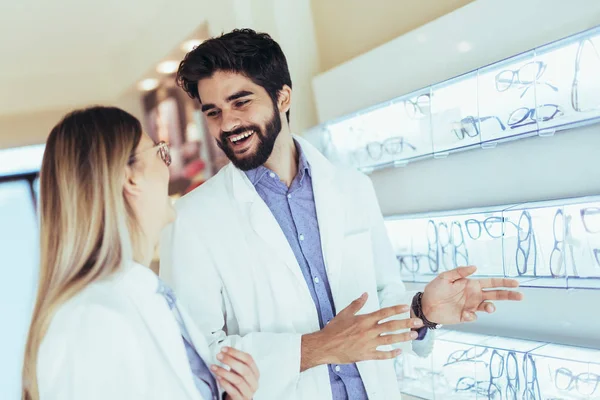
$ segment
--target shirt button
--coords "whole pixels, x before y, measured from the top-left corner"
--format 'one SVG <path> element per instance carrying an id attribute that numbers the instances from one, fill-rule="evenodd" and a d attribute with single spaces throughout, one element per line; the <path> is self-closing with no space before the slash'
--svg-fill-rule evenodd
<path id="1" fill-rule="evenodd" d="M 273 178 L 275 177 L 275 173 L 271 172 L 270 171 L 269 175 L 272 179 Z"/>
<path id="2" fill-rule="evenodd" d="M 290 194 L 288 194 L 287 197 L 289 199 L 291 199 L 292 195 Z"/>
<path id="3" fill-rule="evenodd" d="M 340 372 L 341 369 L 340 366 L 335 366 L 335 370 L 336 372 Z"/>
<path id="4" fill-rule="evenodd" d="M 318 277 L 314 277 L 314 281 L 317 285 L 320 281 Z"/>
<path id="5" fill-rule="evenodd" d="M 304 235 L 302 234 L 299 235 L 299 240 L 302 241 L 304 240 Z"/>

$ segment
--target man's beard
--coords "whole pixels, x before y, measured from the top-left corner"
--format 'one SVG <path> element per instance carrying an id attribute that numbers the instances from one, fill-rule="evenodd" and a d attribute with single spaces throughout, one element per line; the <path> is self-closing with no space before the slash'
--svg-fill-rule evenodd
<path id="1" fill-rule="evenodd" d="M 234 165 L 234 166 L 243 171 L 248 171 L 257 168 L 265 163 L 271 155 L 277 138 L 281 129 L 281 118 L 277 111 L 277 107 L 274 107 L 273 116 L 270 121 L 265 124 L 264 130 L 260 127 L 256 125 L 249 125 L 237 128 L 229 132 L 221 132 L 220 140 L 217 140 L 217 144 Z M 249 153 L 239 154 L 243 158 L 238 158 L 231 146 L 231 142 L 229 137 L 249 131 L 253 131 L 258 143 L 254 154 Z"/>

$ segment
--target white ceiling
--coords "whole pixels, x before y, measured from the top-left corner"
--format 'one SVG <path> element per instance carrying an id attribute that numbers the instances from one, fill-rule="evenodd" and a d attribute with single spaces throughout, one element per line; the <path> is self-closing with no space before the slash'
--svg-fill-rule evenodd
<path id="1" fill-rule="evenodd" d="M 97 102 L 111 102 L 129 89 L 162 59 L 169 54 L 200 25 L 205 22 L 206 14 L 203 0 L 108 0 L 97 1 L 85 0 L 0 0 L 0 116 L 46 110 L 59 109 Z"/>

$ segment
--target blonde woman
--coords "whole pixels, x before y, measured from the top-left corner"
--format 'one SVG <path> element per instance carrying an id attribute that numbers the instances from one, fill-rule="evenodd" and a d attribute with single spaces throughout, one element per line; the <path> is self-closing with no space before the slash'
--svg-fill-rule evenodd
<path id="1" fill-rule="evenodd" d="M 167 194 L 170 158 L 168 146 L 163 142 L 156 144 L 143 132 L 137 119 L 118 108 L 94 107 L 70 113 L 52 130 L 48 139 L 41 169 L 41 268 L 37 299 L 29 334 L 24 363 L 23 398 L 28 400 L 209 399 L 250 399 L 257 388 L 259 374 L 253 359 L 247 354 L 228 347 L 216 357 L 222 366 L 210 365 L 208 346 L 170 290 L 148 267 L 162 228 L 174 219 L 175 215 Z"/>

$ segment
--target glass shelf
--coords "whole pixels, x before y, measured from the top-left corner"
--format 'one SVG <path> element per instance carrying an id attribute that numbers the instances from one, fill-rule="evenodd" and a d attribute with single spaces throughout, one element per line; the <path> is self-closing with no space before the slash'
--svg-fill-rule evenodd
<path id="1" fill-rule="evenodd" d="M 522 287 L 600 289 L 600 196 L 577 198 L 473 209 L 403 216 L 393 216 L 385 219 L 387 231 L 397 256 L 402 277 L 407 282 L 427 283 L 441 272 L 465 265 L 477 265 L 476 277 L 506 277 L 517 279 Z"/>
<path id="2" fill-rule="evenodd" d="M 481 142 L 494 142 L 525 135 L 537 131 L 538 127 L 536 118 L 532 110 L 536 109 L 535 89 L 541 68 L 534 58 L 534 51 L 523 54 L 478 70 L 478 83 L 480 119 L 485 119 L 481 127 Z"/>
<path id="3" fill-rule="evenodd" d="M 554 399 L 600 399 L 600 350 L 509 338 L 465 333 L 445 329 L 436 336 L 435 345 L 431 354 L 425 359 L 409 353 L 399 356 L 396 360 L 396 372 L 400 389 L 403 393 L 426 399 L 525 399 L 533 400 Z"/>
<path id="4" fill-rule="evenodd" d="M 433 149 L 435 157 L 442 157 L 447 154 L 480 145 L 481 139 L 480 131 L 482 122 L 479 117 L 477 98 L 477 73 L 474 72 L 434 86 L 432 90 L 432 121 Z"/>
<path id="5" fill-rule="evenodd" d="M 323 152 L 333 162 L 351 166 L 368 173 L 381 168 L 404 166 L 411 162 L 432 157 L 439 158 L 468 149 L 493 147 L 502 142 L 532 136 L 552 136 L 555 132 L 600 121 L 600 26 L 447 80 L 323 124 L 310 130 L 308 134 L 320 131 L 325 139 L 321 141 Z"/>

